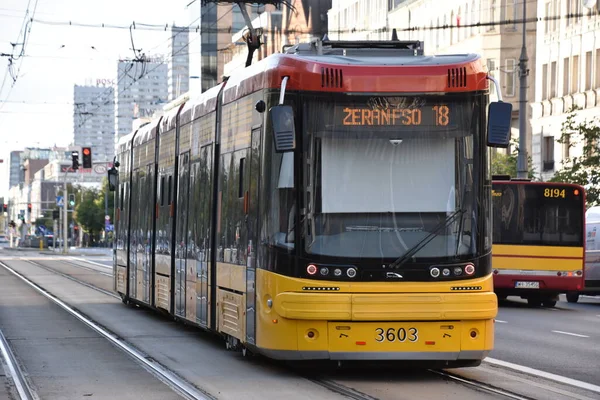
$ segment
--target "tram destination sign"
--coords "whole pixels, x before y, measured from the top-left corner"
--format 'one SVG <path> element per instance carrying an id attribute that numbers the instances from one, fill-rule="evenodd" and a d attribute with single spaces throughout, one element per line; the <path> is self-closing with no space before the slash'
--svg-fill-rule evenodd
<path id="1" fill-rule="evenodd" d="M 347 129 L 371 127 L 420 128 L 447 130 L 469 125 L 473 112 L 473 104 L 468 102 L 444 101 L 414 97 L 370 97 L 366 102 L 356 103 L 335 104 L 334 117 L 334 126 L 342 126 Z"/>

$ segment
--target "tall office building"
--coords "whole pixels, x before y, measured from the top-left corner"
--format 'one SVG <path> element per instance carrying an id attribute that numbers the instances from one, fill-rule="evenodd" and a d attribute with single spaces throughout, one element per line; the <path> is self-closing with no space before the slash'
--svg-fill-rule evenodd
<path id="1" fill-rule="evenodd" d="M 114 156 L 114 114 L 115 110 L 114 99 L 114 88 L 110 86 L 84 86 L 74 85 L 74 113 L 73 117 L 74 129 L 74 146 L 91 146 L 93 154 L 93 162 L 103 162 L 112 161 Z"/>
<path id="2" fill-rule="evenodd" d="M 168 67 L 168 84 L 169 102 L 183 94 L 189 91 L 189 33 L 187 27 L 177 27 L 173 26 L 171 29 L 171 37 L 169 43 L 168 54 L 169 58 Z"/>
<path id="3" fill-rule="evenodd" d="M 122 137 L 132 132 L 133 121 L 138 118 L 150 117 L 168 101 L 169 94 L 168 85 L 168 66 L 162 59 L 154 58 L 148 58 L 144 61 L 130 60 L 121 60 L 118 64 L 118 81 L 116 87 L 116 132 L 115 143 Z"/>

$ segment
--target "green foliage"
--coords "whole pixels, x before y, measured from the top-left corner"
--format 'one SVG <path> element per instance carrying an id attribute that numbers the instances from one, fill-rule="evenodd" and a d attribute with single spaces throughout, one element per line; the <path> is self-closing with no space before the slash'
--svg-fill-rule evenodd
<path id="1" fill-rule="evenodd" d="M 114 223 L 114 192 L 108 191 L 108 182 L 106 178 L 103 181 L 101 189 L 93 189 L 81 188 L 81 192 L 76 195 L 76 221 L 93 237 L 104 229 L 105 219 L 105 215 L 111 216 L 111 223 Z M 108 195 L 108 211 L 106 214 L 105 205 L 105 195 Z"/>
<path id="2" fill-rule="evenodd" d="M 491 168 L 492 175 L 509 175 L 513 178 L 517 178 L 518 141 L 512 140 L 512 147 L 513 151 L 509 154 L 496 151 L 492 151 Z M 532 158 L 528 155 L 528 178 L 534 180 L 535 178 L 535 170 L 532 162 Z"/>
<path id="3" fill-rule="evenodd" d="M 97 200 L 100 195 L 100 191 L 96 189 L 84 189 L 82 193 L 78 198 L 79 202 L 76 206 L 76 218 L 78 222 L 85 230 L 89 232 L 91 236 L 103 229 L 104 225 L 104 207 L 99 207 Z"/>
<path id="4" fill-rule="evenodd" d="M 587 206 L 594 206 L 600 204 L 600 152 L 598 145 L 600 142 L 600 121 L 597 117 L 590 120 L 579 120 L 573 111 L 577 110 L 574 108 L 563 123 L 561 130 L 561 137 L 557 141 L 570 149 L 568 153 L 573 153 L 572 149 L 576 147 L 583 148 L 581 154 L 577 155 L 570 154 L 570 157 L 566 158 L 562 161 L 561 169 L 557 171 L 550 181 L 555 182 L 575 183 L 585 187 L 586 189 Z"/>

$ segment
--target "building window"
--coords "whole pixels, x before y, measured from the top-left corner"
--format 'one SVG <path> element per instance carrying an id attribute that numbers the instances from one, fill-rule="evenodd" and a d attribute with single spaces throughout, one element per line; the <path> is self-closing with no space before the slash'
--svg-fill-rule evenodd
<path id="1" fill-rule="evenodd" d="M 595 86 L 598 88 L 600 88 L 600 49 L 596 49 L 595 72 L 596 70 L 595 82 Z M 600 10 L 599 8 L 599 12 L 600 14 Z"/>
<path id="2" fill-rule="evenodd" d="M 512 22 L 512 24 L 507 25 L 507 29 L 511 29 L 512 30 L 516 29 L 517 10 L 516 1 L 517 0 L 506 0 L 505 19 L 513 21 Z"/>
<path id="3" fill-rule="evenodd" d="M 516 64 L 516 59 L 505 59 L 506 85 L 506 97 L 514 97 L 516 90 L 516 75 L 517 71 Z"/>
<path id="4" fill-rule="evenodd" d="M 557 64 L 554 60 L 551 65 L 551 81 L 550 92 L 551 98 L 553 98 L 557 97 Z"/>
<path id="5" fill-rule="evenodd" d="M 571 93 L 577 93 L 579 90 L 579 56 L 577 55 L 573 57 L 572 70 L 571 89 Z"/>
<path id="6" fill-rule="evenodd" d="M 488 59 L 487 61 L 488 71 L 491 76 L 497 79 L 498 79 L 496 71 L 496 60 L 492 59 Z M 495 95 L 496 95 L 496 88 L 495 84 L 490 84 L 490 96 Z"/>
<path id="7" fill-rule="evenodd" d="M 543 139 L 543 170 L 545 172 L 554 170 L 554 136 L 544 136 Z"/>
<path id="8" fill-rule="evenodd" d="M 564 96 L 570 93 L 569 82 L 570 74 L 569 69 L 569 65 L 570 59 L 568 58 L 564 58 L 563 63 L 563 92 L 562 90 L 563 96 Z"/>
<path id="9" fill-rule="evenodd" d="M 548 79 L 548 66 L 549 65 L 545 64 L 542 67 L 542 80 L 541 84 L 542 88 L 542 100 L 547 100 L 548 98 L 548 83 L 547 85 Z"/>
<path id="10" fill-rule="evenodd" d="M 496 14 L 496 0 L 491 0 L 490 4 L 489 15 L 489 20 L 490 24 L 488 28 L 489 31 L 493 31 L 495 30 Z"/>
<path id="11" fill-rule="evenodd" d="M 591 90 L 592 88 L 592 79 L 594 71 L 592 69 L 592 52 L 590 52 L 592 51 L 586 52 L 586 58 L 585 85 L 585 90 Z"/>

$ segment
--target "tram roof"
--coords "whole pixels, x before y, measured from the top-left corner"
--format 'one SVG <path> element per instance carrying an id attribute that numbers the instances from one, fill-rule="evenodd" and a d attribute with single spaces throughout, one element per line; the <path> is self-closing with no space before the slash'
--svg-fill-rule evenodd
<path id="1" fill-rule="evenodd" d="M 461 54 L 430 56 L 420 55 L 410 55 L 405 52 L 396 52 L 390 51 L 387 56 L 381 53 L 350 53 L 346 55 L 336 54 L 274 54 L 248 67 L 235 72 L 229 77 L 224 92 L 223 102 L 227 103 L 264 88 L 280 89 L 283 76 L 289 76 L 286 90 L 297 90 L 317 92 L 362 93 L 439 93 L 480 91 L 487 90 L 489 86 L 485 67 L 479 55 L 475 54 Z"/>
<path id="2" fill-rule="evenodd" d="M 155 138 L 157 133 L 159 124 L 163 117 L 153 119 L 153 120 L 147 124 L 142 126 L 136 132 L 133 139 L 133 146 L 137 146 L 141 144 L 145 143 Z"/>

